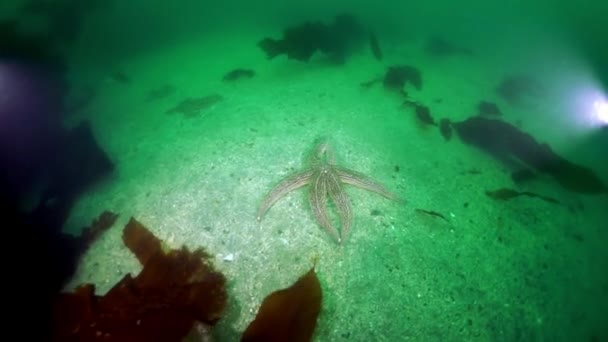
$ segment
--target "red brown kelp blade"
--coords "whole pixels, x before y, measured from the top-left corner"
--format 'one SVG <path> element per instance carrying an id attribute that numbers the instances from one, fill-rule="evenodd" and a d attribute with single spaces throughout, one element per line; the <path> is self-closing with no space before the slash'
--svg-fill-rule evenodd
<path id="1" fill-rule="evenodd" d="M 322 294 L 321 287 L 313 267 L 292 286 L 272 293 L 264 299 L 256 317 L 243 334 L 241 341 L 246 342 L 263 341 L 267 342 L 280 341 L 302 342 L 311 340 L 321 308 Z"/>
<path id="2" fill-rule="evenodd" d="M 138 259 L 142 265 L 146 265 L 149 259 L 154 255 L 162 251 L 161 241 L 139 222 L 131 217 L 124 229 L 122 238 L 125 245 Z"/>
<path id="3" fill-rule="evenodd" d="M 95 296 L 93 284 L 84 285 L 78 288 L 75 293 L 61 294 L 57 301 L 56 310 L 55 341 L 87 341 L 91 340 L 118 341 L 181 341 L 188 333 L 196 322 L 212 325 L 218 321 L 225 306 L 226 299 L 225 278 L 221 273 L 215 271 L 205 258 L 208 256 L 201 250 L 190 252 L 185 248 L 164 253 L 160 247 L 160 241 L 135 220 L 131 220 L 124 229 L 123 239 L 140 260 L 145 260 L 142 271 L 134 279 L 129 273 L 104 296 Z"/>

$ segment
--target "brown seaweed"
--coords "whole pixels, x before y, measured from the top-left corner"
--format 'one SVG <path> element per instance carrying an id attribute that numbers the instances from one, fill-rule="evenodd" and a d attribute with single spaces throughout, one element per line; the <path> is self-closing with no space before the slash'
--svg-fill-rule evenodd
<path id="1" fill-rule="evenodd" d="M 540 82 L 528 75 L 512 75 L 504 78 L 496 88 L 497 94 L 510 104 L 518 106 L 531 104 L 529 103 L 545 95 L 544 87 L 540 83 Z"/>
<path id="2" fill-rule="evenodd" d="M 608 192 L 608 188 L 591 169 L 575 164 L 556 154 L 548 145 L 537 142 L 535 138 L 507 122 L 475 116 L 452 124 L 463 142 L 477 147 L 504 163 L 509 167 L 524 168 L 532 168 L 538 172 L 550 175 L 556 180 L 558 184 L 569 191 L 588 194 L 600 194 Z"/>
<path id="3" fill-rule="evenodd" d="M 81 232 L 79 237 L 79 241 L 78 245 L 80 246 L 81 252 L 83 252 L 87 249 L 106 231 L 113 225 L 118 217 L 118 214 L 106 210 L 101 213 L 98 218 L 94 219 L 90 226 L 84 228 Z"/>
<path id="4" fill-rule="evenodd" d="M 385 74 L 383 81 L 384 88 L 394 91 L 396 91 L 405 95 L 407 94 L 404 89 L 406 84 L 411 84 L 416 90 L 420 90 L 422 87 L 422 79 L 420 71 L 416 68 L 411 66 L 405 65 L 398 65 L 389 67 Z"/>
<path id="5" fill-rule="evenodd" d="M 152 234 L 148 229 L 135 219 L 131 218 L 131 219 L 123 231 L 122 240 L 125 245 L 136 257 L 141 264 L 144 265 L 156 254 L 162 251 L 162 241 Z"/>
<path id="6" fill-rule="evenodd" d="M 64 293 L 59 295 L 55 302 L 54 341 L 155 341 L 178 342 L 186 336 L 198 321 L 213 326 L 219 319 L 225 306 L 226 299 L 225 278 L 211 266 L 208 255 L 200 249 L 191 252 L 184 248 L 164 252 L 160 247 L 159 241 L 133 217 L 125 228 L 123 236 L 126 245 L 132 248 L 138 259 L 146 261 L 142 270 L 134 279 L 129 273 L 103 296 L 95 295 L 95 285 L 85 284 L 78 287 L 74 293 Z"/>
<path id="7" fill-rule="evenodd" d="M 524 191 L 522 192 L 507 188 L 501 188 L 499 189 L 485 192 L 486 195 L 496 200 L 501 200 L 503 201 L 510 200 L 517 197 L 524 196 L 541 199 L 542 200 L 554 204 L 562 204 L 557 200 L 547 196 L 537 194 L 532 192 Z"/>
<path id="8" fill-rule="evenodd" d="M 320 21 L 307 21 L 295 26 L 284 29 L 281 39 L 265 38 L 258 42 L 258 46 L 264 51 L 269 60 L 281 55 L 285 55 L 290 59 L 307 62 L 318 52 L 325 54 L 331 60 L 337 63 L 343 63 L 347 57 L 358 44 L 365 42 L 365 32 L 361 25 L 355 17 L 349 14 L 340 14 L 334 18 L 333 22 L 329 24 L 324 23 Z"/>
<path id="9" fill-rule="evenodd" d="M 431 115 L 429 107 L 414 101 L 407 100 L 403 102 L 403 106 L 410 107 L 414 109 L 417 119 L 423 124 L 427 125 L 438 126 L 434 119 Z"/>
<path id="10" fill-rule="evenodd" d="M 241 341 L 247 342 L 258 341 L 287 341 L 300 342 L 311 341 L 317 321 L 318 316 L 321 310 L 322 292 L 320 284 L 313 267 L 295 283 L 288 288 L 276 291 L 265 298 L 254 320 L 249 325 L 243 334 Z"/>
<path id="11" fill-rule="evenodd" d="M 518 170 L 511 173 L 511 179 L 516 183 L 522 183 L 536 178 L 537 176 L 532 170 L 525 168 Z"/>
<path id="12" fill-rule="evenodd" d="M 370 31 L 369 36 L 369 45 L 372 52 L 377 61 L 381 61 L 383 57 L 383 55 L 379 42 L 375 33 L 376 32 Z"/>
<path id="13" fill-rule="evenodd" d="M 494 103 L 487 101 L 480 101 L 477 106 L 478 112 L 477 114 L 479 115 L 492 117 L 493 116 L 500 116 L 503 114 L 502 113 L 498 106 Z"/>
<path id="14" fill-rule="evenodd" d="M 439 125 L 439 129 L 441 134 L 446 141 L 447 141 L 451 140 L 452 134 L 451 120 L 444 118 L 440 120 Z"/>

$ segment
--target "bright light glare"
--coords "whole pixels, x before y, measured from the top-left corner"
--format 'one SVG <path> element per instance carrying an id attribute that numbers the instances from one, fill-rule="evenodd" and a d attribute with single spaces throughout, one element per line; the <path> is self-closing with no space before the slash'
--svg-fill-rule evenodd
<path id="1" fill-rule="evenodd" d="M 608 101 L 603 99 L 598 99 L 594 101 L 593 106 L 594 112 L 597 119 L 603 123 L 608 124 Z"/>

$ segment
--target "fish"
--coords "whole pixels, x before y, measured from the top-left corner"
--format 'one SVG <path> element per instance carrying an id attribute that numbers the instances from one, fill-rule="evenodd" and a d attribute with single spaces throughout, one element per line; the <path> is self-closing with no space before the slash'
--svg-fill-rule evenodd
<path id="1" fill-rule="evenodd" d="M 255 71 L 254 71 L 250 69 L 238 68 L 230 71 L 224 75 L 223 80 L 223 81 L 227 82 L 234 81 L 238 80 L 242 78 L 251 78 L 255 76 Z"/>
<path id="2" fill-rule="evenodd" d="M 425 52 L 432 56 L 443 57 L 459 55 L 472 55 L 473 53 L 471 49 L 457 45 L 449 41 L 444 38 L 438 36 L 434 36 L 430 38 L 425 47 Z"/>
<path id="3" fill-rule="evenodd" d="M 179 113 L 183 115 L 188 118 L 194 117 L 200 114 L 200 112 L 207 109 L 211 107 L 217 103 L 223 100 L 222 96 L 218 94 L 209 95 L 197 98 L 187 98 L 183 100 L 173 108 L 168 109 L 165 113 L 170 115 L 171 114 Z"/>
<path id="4" fill-rule="evenodd" d="M 120 70 L 115 70 L 111 72 L 110 72 L 109 76 L 113 81 L 124 84 L 129 84 L 133 81 L 131 79 L 124 71 Z"/>
<path id="5" fill-rule="evenodd" d="M 147 102 L 148 101 L 153 101 L 163 99 L 171 95 L 177 90 L 174 86 L 167 84 L 166 84 L 156 88 L 155 88 L 149 91 L 146 97 Z"/>

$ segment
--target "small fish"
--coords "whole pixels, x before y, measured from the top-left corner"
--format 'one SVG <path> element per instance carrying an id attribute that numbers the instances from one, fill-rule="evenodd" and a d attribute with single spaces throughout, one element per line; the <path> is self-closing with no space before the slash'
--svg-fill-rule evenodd
<path id="1" fill-rule="evenodd" d="M 379 77 L 377 78 L 376 78 L 360 83 L 360 87 L 364 88 L 365 89 L 369 88 L 375 84 L 383 80 L 381 79 L 383 78 Z"/>
<path id="2" fill-rule="evenodd" d="M 167 84 L 164 85 L 159 87 L 151 90 L 148 93 L 146 97 L 147 101 L 153 101 L 163 99 L 173 94 L 176 90 L 174 86 Z"/>
<path id="3" fill-rule="evenodd" d="M 130 84 L 132 80 L 131 79 L 124 71 L 120 70 L 113 70 L 109 75 L 110 78 L 116 82 L 124 84 Z"/>
<path id="4" fill-rule="evenodd" d="M 205 110 L 211 107 L 217 103 L 223 100 L 222 96 L 217 94 L 209 95 L 197 98 L 189 98 L 182 100 L 179 104 L 172 108 L 166 111 L 166 114 L 171 114 L 180 113 L 189 118 L 199 115 L 202 110 Z"/>
<path id="5" fill-rule="evenodd" d="M 224 75 L 223 80 L 224 81 L 234 81 L 238 80 L 242 78 L 251 78 L 255 76 L 255 71 L 254 71 L 250 69 L 237 68 L 237 69 L 232 70 Z"/>
<path id="6" fill-rule="evenodd" d="M 425 48 L 425 52 L 433 56 L 442 57 L 452 56 L 459 55 L 472 55 L 473 53 L 470 49 L 465 47 L 459 46 L 449 41 L 444 38 L 438 36 L 434 36 L 429 39 Z"/>
<path id="7" fill-rule="evenodd" d="M 473 168 L 466 170 L 460 174 L 478 175 L 482 174 L 482 171 L 478 169 L 474 168 Z"/>
<path id="8" fill-rule="evenodd" d="M 446 218 L 446 216 L 438 212 L 431 210 L 429 210 L 417 208 L 414 210 L 419 213 L 439 218 L 449 223 L 451 222 Z"/>

